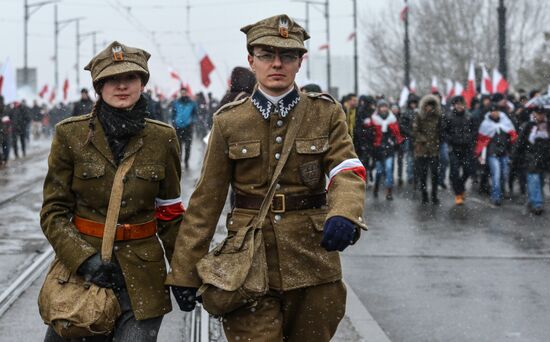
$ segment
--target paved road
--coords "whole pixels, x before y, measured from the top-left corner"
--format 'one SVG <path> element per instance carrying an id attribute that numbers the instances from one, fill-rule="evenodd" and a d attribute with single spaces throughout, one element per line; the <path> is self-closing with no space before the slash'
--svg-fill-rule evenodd
<path id="1" fill-rule="evenodd" d="M 344 254 L 344 270 L 347 281 L 354 288 L 360 299 L 392 341 L 550 341 L 550 227 L 548 216 L 532 217 L 517 200 L 505 203 L 500 209 L 490 206 L 485 199 L 467 198 L 465 207 L 455 207 L 450 192 L 442 193 L 442 206 L 423 206 L 413 199 L 410 192 L 404 190 L 396 193 L 394 202 L 388 202 L 383 199 L 374 200 L 369 192 L 366 204 L 366 213 L 370 230 L 358 243 Z"/>

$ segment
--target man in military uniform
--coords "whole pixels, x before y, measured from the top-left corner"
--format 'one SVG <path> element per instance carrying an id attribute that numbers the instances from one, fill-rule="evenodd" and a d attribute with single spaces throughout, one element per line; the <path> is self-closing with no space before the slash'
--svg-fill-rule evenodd
<path id="1" fill-rule="evenodd" d="M 295 142 L 278 182 L 268 217 L 262 227 L 266 250 L 270 291 L 253 308 L 245 306 L 223 316 L 224 330 L 229 341 L 329 341 L 345 313 L 346 290 L 341 280 L 342 276 L 338 251 L 342 251 L 359 237 L 360 229 L 367 229 L 363 219 L 365 188 L 365 170 L 355 154 L 342 109 L 329 95 L 300 92 L 294 82 L 305 52 L 303 41 L 309 38 L 305 30 L 286 15 L 278 15 L 240 29 L 247 35 L 248 61 L 257 78 L 258 84 L 251 97 L 225 105 L 215 115 L 200 180 L 192 196 L 178 236 L 167 282 L 171 286 L 181 310 L 191 311 L 195 305 L 197 288 L 202 285 L 195 265 L 208 251 L 230 184 L 235 194 L 235 207 L 227 219 L 227 228 L 230 233 L 249 224 L 257 214 L 281 155 L 287 128 L 294 118 L 303 117 Z"/>

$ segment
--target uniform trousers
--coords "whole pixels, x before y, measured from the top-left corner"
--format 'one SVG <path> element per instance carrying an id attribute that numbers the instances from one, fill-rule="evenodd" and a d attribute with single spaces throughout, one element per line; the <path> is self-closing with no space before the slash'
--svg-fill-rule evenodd
<path id="1" fill-rule="evenodd" d="M 163 316 L 153 318 L 144 320 L 136 320 L 132 310 L 127 290 L 123 289 L 116 293 L 121 309 L 122 314 L 117 320 L 113 334 L 107 336 L 101 335 L 81 338 L 67 339 L 62 338 L 49 326 L 44 341 L 45 342 L 156 342 Z"/>
<path id="2" fill-rule="evenodd" d="M 345 315 L 346 293 L 345 286 L 342 281 L 338 281 L 284 292 L 270 290 L 267 295 L 261 298 L 256 306 L 252 308 L 244 307 L 226 315 L 223 319 L 223 326 L 228 342 L 260 341 L 265 342 L 328 342 L 334 335 L 340 322 Z"/>

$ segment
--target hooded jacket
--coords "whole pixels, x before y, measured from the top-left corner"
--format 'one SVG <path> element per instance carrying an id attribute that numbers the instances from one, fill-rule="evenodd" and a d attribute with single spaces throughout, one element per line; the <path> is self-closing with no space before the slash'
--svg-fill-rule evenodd
<path id="1" fill-rule="evenodd" d="M 441 138 L 441 126 L 442 118 L 441 105 L 438 97 L 434 95 L 426 95 L 421 100 L 419 106 L 419 111 L 413 123 L 412 135 L 415 143 L 414 148 L 414 157 L 436 157 L 439 155 L 439 151 Z M 426 110 L 428 105 L 432 105 L 435 109 L 430 112 Z"/>

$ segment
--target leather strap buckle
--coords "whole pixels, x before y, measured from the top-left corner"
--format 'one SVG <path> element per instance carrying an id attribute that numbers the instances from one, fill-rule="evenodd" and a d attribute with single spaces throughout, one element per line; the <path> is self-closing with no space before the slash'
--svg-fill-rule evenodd
<path id="1" fill-rule="evenodd" d="M 271 205 L 271 212 L 276 214 L 280 214 L 286 212 L 286 198 L 285 194 L 275 194 Z"/>
<path id="2" fill-rule="evenodd" d="M 117 224 L 116 229 L 117 227 L 117 232 L 120 231 L 122 231 L 122 240 L 127 240 L 131 239 L 131 235 L 132 225 L 130 224 Z"/>

